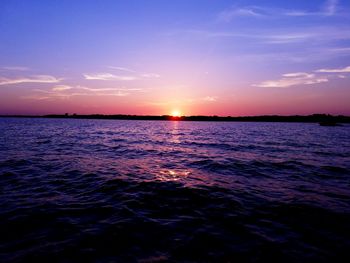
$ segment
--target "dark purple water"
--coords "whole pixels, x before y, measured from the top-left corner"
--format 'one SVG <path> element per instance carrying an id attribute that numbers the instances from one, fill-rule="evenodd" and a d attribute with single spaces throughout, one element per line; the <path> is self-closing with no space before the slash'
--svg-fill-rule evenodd
<path id="1" fill-rule="evenodd" d="M 350 126 L 336 127 L 322 127 L 315 124 L 280 123 L 240 123 L 91 120 L 38 119 L 0 118 L 0 262 L 156 262 L 336 262 L 349 262 L 350 232 Z"/>

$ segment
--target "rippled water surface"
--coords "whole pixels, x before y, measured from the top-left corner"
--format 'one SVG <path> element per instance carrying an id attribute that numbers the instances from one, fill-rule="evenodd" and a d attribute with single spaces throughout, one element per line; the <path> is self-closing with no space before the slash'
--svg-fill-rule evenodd
<path id="1" fill-rule="evenodd" d="M 350 126 L 334 127 L 322 127 L 315 124 L 281 123 L 240 123 L 153 121 L 143 121 L 0 118 L 0 262 L 7 262 L 166 262 L 344 262 L 349 262 L 350 232 Z"/>

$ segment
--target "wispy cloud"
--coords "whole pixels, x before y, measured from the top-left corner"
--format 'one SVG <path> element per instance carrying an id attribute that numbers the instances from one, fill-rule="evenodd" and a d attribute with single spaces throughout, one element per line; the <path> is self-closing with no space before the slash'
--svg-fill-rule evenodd
<path id="1" fill-rule="evenodd" d="M 19 97 L 22 99 L 37 100 L 47 100 L 51 98 L 49 96 L 35 95 L 29 95 L 27 96 L 23 96 Z"/>
<path id="2" fill-rule="evenodd" d="M 336 14 L 338 4 L 338 0 L 328 0 L 327 2 L 326 0 L 325 6 L 323 12 L 326 15 L 330 16 Z"/>
<path id="3" fill-rule="evenodd" d="M 275 61 L 279 62 L 298 63 L 305 63 L 316 62 L 320 63 L 326 61 L 339 57 L 350 56 L 350 48 L 335 48 L 333 47 L 329 48 L 324 45 L 317 47 L 306 47 L 302 49 L 298 49 L 287 51 L 271 50 L 268 52 L 259 53 L 259 52 L 243 54 L 240 55 L 240 59 L 245 62 L 249 62 L 253 63 L 265 61 L 273 62 Z"/>
<path id="4" fill-rule="evenodd" d="M 136 71 L 125 67 L 108 66 L 109 69 L 112 69 L 122 71 L 134 73 L 136 73 Z"/>
<path id="5" fill-rule="evenodd" d="M 350 53 L 350 47 L 335 47 L 333 48 L 327 48 L 326 50 L 327 52 L 338 53 Z"/>
<path id="6" fill-rule="evenodd" d="M 120 97 L 127 96 L 133 92 L 143 91 L 139 88 L 93 88 L 77 85 L 79 86 L 60 85 L 56 85 L 49 90 L 45 89 L 33 89 L 32 91 L 36 93 L 41 93 L 22 97 L 24 99 L 45 100 L 64 99 L 68 99 L 72 97 L 79 96 L 115 96 Z"/>
<path id="7" fill-rule="evenodd" d="M 57 85 L 53 88 L 51 89 L 54 91 L 63 91 L 72 89 L 73 87 L 66 85 Z"/>
<path id="8" fill-rule="evenodd" d="M 89 90 L 87 91 L 95 92 L 112 91 L 124 91 L 122 92 L 131 91 L 140 91 L 143 89 L 137 88 L 92 88 L 77 86 L 79 87 L 75 87 L 78 89 Z"/>
<path id="9" fill-rule="evenodd" d="M 88 80 L 100 80 L 111 81 L 115 80 L 124 81 L 131 81 L 137 79 L 135 76 L 129 76 L 117 75 L 109 73 L 95 73 L 91 74 L 83 74 L 84 78 Z"/>
<path id="10" fill-rule="evenodd" d="M 135 78 L 141 77 L 144 78 L 160 78 L 160 75 L 155 73 L 140 73 L 135 70 L 128 68 L 124 67 L 120 67 L 110 66 L 108 68 L 116 70 L 121 71 L 132 73 L 136 73 L 134 74 L 139 76 L 135 76 Z"/>
<path id="11" fill-rule="evenodd" d="M 253 44 L 278 44 L 299 43 L 312 40 L 313 41 L 320 45 L 334 41 L 340 41 L 350 39 L 350 29 L 346 27 L 317 26 L 309 26 L 302 29 L 295 30 L 294 28 L 286 29 L 270 30 L 246 30 L 245 32 L 233 31 L 220 31 L 198 30 L 194 30 L 188 29 L 174 33 L 172 34 L 184 34 L 204 38 L 243 39 L 249 41 L 254 41 Z M 343 52 L 345 50 L 349 51 L 349 48 L 343 48 Z"/>
<path id="12" fill-rule="evenodd" d="M 336 15 L 338 7 L 338 0 L 326 0 L 316 11 L 302 10 L 293 10 L 280 8 L 264 7 L 258 6 L 254 6 L 236 7 L 238 6 L 231 7 L 219 13 L 216 20 L 223 22 L 228 22 L 232 21 L 236 17 L 243 16 L 259 18 L 275 17 L 288 16 L 300 17 L 305 16 L 331 16 Z"/>
<path id="13" fill-rule="evenodd" d="M 12 71 L 28 71 L 29 69 L 28 67 L 18 66 L 3 66 L 5 67 L 1 67 L 1 69 Z"/>
<path id="14" fill-rule="evenodd" d="M 350 66 L 348 66 L 344 68 L 330 69 L 320 69 L 315 71 L 315 72 L 328 73 L 350 73 Z"/>
<path id="15" fill-rule="evenodd" d="M 35 75 L 28 77 L 8 78 L 4 77 L 0 77 L 0 85 L 7 85 L 25 83 L 56 83 L 61 81 L 62 79 L 57 78 L 53 76 L 47 75 Z"/>
<path id="16" fill-rule="evenodd" d="M 147 79 L 156 78 L 160 78 L 160 75 L 156 73 L 139 73 L 135 70 L 123 67 L 119 67 L 109 66 L 108 68 L 120 71 L 131 73 L 133 73 L 134 74 L 122 75 L 118 75 L 110 73 L 91 73 L 88 74 L 86 73 L 82 75 L 88 80 L 95 80 L 114 81 L 118 81 L 116 80 L 123 81 L 130 81 L 142 78 L 149 78 Z"/>
<path id="17" fill-rule="evenodd" d="M 282 78 L 281 78 L 277 80 L 272 80 L 264 81 L 258 84 L 254 84 L 253 86 L 260 87 L 283 88 L 286 88 L 291 86 L 302 85 L 308 85 L 321 83 L 326 82 L 328 82 L 328 78 L 323 76 L 316 76 L 318 75 L 302 72 L 298 72 L 296 73 L 290 73 L 282 75 Z"/>
<path id="18" fill-rule="evenodd" d="M 140 75 L 143 77 L 146 78 L 160 78 L 160 75 L 155 73 L 145 73 Z"/>
<path id="19" fill-rule="evenodd" d="M 265 38 L 265 43 L 276 44 L 281 44 L 296 43 L 306 41 L 310 39 L 310 38 L 314 38 L 318 36 L 317 33 L 301 32 L 297 33 L 286 33 L 282 34 L 270 35 L 262 36 L 262 38 Z"/>
<path id="20" fill-rule="evenodd" d="M 344 46 L 344 42 L 350 39 L 350 28 L 345 26 L 336 26 L 310 25 L 300 28 L 293 27 L 283 28 L 268 28 L 258 30 L 254 28 L 248 28 L 243 31 L 238 30 L 232 31 L 187 29 L 170 32 L 169 35 L 179 38 L 181 37 L 198 39 L 202 41 L 211 41 L 211 38 L 216 41 L 221 41 L 223 44 L 231 42 L 233 51 L 235 48 L 235 41 L 243 42 L 247 49 L 241 49 L 237 51 L 240 55 L 236 58 L 244 62 L 259 63 L 265 61 L 273 61 L 293 63 L 305 63 L 325 61 L 350 55 L 350 47 Z M 270 47 L 276 45 L 282 45 L 286 47 L 278 48 Z"/>
<path id="21" fill-rule="evenodd" d="M 323 44 L 330 43 L 350 39 L 350 29 L 345 27 L 333 27 L 327 26 L 323 27 L 319 26 L 313 27 L 306 27 L 302 29 L 298 30 L 286 30 L 283 32 L 276 32 L 278 33 L 271 32 L 267 32 L 263 35 L 261 34 L 257 34 L 257 38 L 259 38 L 266 43 L 298 43 L 312 40 L 316 42 L 316 44 L 325 46 Z"/>
<path id="22" fill-rule="evenodd" d="M 205 97 L 201 100 L 208 102 L 215 102 L 219 99 L 218 98 L 217 96 L 207 96 Z"/>
<path id="23" fill-rule="evenodd" d="M 248 7 L 244 7 L 240 8 L 232 7 L 223 11 L 218 14 L 217 20 L 223 22 L 230 22 L 234 17 L 241 16 L 263 17 L 265 16 L 264 12 L 260 12 L 262 11 L 261 8 L 255 6 L 252 6 Z"/>
<path id="24" fill-rule="evenodd" d="M 319 9 L 318 11 L 310 12 L 312 11 L 298 10 L 293 10 L 284 12 L 284 15 L 291 16 L 331 16 L 336 15 L 338 7 L 338 0 L 328 0 L 324 2 L 324 3 Z"/>

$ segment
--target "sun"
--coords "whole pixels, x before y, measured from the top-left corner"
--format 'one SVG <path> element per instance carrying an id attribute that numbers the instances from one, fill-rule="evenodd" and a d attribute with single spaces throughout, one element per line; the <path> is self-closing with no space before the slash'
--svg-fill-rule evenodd
<path id="1" fill-rule="evenodd" d="M 174 117 L 181 117 L 181 112 L 178 110 L 174 110 L 171 112 L 171 116 Z"/>

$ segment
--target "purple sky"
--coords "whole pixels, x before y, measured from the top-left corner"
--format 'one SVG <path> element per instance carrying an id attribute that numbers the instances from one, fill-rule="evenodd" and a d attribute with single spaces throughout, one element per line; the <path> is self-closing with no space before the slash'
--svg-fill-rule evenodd
<path id="1" fill-rule="evenodd" d="M 2 0 L 0 6 L 0 114 L 98 113 L 109 114 L 171 114 L 174 110 L 186 115 L 224 115 L 301 114 L 324 113 L 350 115 L 350 2 L 345 0 L 282 1 L 276 0 L 242 0 L 238 1 L 218 0 L 181 0 L 173 1 L 151 0 L 105 1 L 31 0 L 24 1 Z"/>

